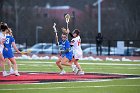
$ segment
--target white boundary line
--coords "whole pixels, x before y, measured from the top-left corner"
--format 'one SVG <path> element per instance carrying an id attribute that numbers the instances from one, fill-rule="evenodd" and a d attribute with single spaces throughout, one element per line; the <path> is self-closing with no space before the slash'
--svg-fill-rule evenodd
<path id="1" fill-rule="evenodd" d="M 0 89 L 1 90 L 46 90 L 50 89 L 48 90 L 54 89 L 52 90 L 57 89 L 71 89 L 84 88 L 100 88 L 113 87 L 140 87 L 140 85 L 107 85 L 103 86 L 78 86 L 74 87 L 76 86 L 64 87 L 56 87 L 46 88 L 48 87 L 44 88 L 9 88 L 5 89 L 7 88 Z"/>
<path id="2" fill-rule="evenodd" d="M 113 63 L 82 63 L 84 62 L 78 64 L 83 64 L 92 65 L 90 64 L 97 65 L 112 65 L 125 66 L 140 66 L 140 64 L 128 64 L 124 63 L 126 64 L 121 63 L 123 64 Z M 55 64 L 55 62 L 26 62 L 26 64 L 31 63 L 37 64 L 37 63 L 41 64 L 39 63 L 45 64 L 43 63 L 48 63 Z M 23 66 L 23 61 L 22 63 L 18 63 L 18 64 L 22 64 Z"/>

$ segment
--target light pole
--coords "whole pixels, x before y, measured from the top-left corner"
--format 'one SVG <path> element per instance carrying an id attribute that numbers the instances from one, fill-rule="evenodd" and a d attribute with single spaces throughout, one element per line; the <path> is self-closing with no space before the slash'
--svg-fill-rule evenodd
<path id="1" fill-rule="evenodd" d="M 98 33 L 101 33 L 101 3 L 105 0 L 97 0 L 97 2 L 93 3 L 93 5 L 94 7 L 98 5 Z"/>
<path id="2" fill-rule="evenodd" d="M 18 34 L 18 26 L 19 22 L 18 24 L 19 19 L 18 12 L 18 4 L 17 0 L 14 0 L 15 7 L 14 5 L 15 11 L 15 20 L 16 18 L 15 22 L 16 32 L 16 37 Z"/>
<path id="3" fill-rule="evenodd" d="M 101 33 L 101 0 L 98 0 L 98 33 Z"/>
<path id="4" fill-rule="evenodd" d="M 36 43 L 38 43 L 38 31 L 40 31 L 42 29 L 44 28 L 40 26 L 36 26 Z M 40 29 L 40 30 L 39 30 L 39 29 Z"/>

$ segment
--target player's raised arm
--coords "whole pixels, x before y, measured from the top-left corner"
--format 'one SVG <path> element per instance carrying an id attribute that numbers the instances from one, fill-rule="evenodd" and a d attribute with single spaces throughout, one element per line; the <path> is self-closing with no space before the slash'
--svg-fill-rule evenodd
<path id="1" fill-rule="evenodd" d="M 56 41 L 56 45 L 59 45 L 58 36 L 56 27 L 56 23 L 54 23 L 53 27 L 55 34 Z"/>

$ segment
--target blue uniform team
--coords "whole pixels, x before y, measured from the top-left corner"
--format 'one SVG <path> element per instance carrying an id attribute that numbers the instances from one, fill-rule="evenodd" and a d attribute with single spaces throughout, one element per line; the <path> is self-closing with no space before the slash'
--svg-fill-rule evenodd
<path id="1" fill-rule="evenodd" d="M 71 61 L 73 58 L 73 54 L 72 52 L 70 43 L 68 39 L 68 34 L 64 33 L 62 33 L 61 38 L 61 40 L 58 45 L 59 45 L 59 49 L 60 55 L 59 59 L 56 61 L 57 66 L 59 67 L 61 71 L 60 74 L 64 74 L 66 73 L 62 66 L 63 65 L 67 66 L 71 66 L 73 69 L 73 66 L 71 62 L 73 61 Z M 14 70 L 9 72 L 11 73 L 9 74 L 15 74 L 16 76 L 20 76 L 20 73 L 19 75 L 18 70 L 15 58 L 14 59 L 14 55 L 12 51 L 11 46 L 12 45 L 17 52 L 20 53 L 20 52 L 17 48 L 15 44 L 15 40 L 11 34 L 12 32 L 10 28 L 8 28 L 7 32 L 8 34 L 6 35 L 6 39 L 4 43 L 3 55 L 4 59 L 9 59 L 14 66 Z"/>
<path id="2" fill-rule="evenodd" d="M 68 38 L 67 34 L 63 33 L 62 32 L 61 39 L 61 40 L 58 45 L 59 45 L 59 49 L 60 55 L 59 59 L 56 61 L 56 65 L 58 66 L 61 71 L 60 73 L 61 75 L 66 73 L 65 70 L 64 70 L 62 65 L 67 66 L 71 66 L 72 68 L 72 64 L 69 62 L 71 61 L 73 57 L 71 48 L 70 43 L 68 40 Z"/>
<path id="3" fill-rule="evenodd" d="M 5 48 L 3 50 L 3 54 L 4 58 L 13 58 L 14 56 L 14 55 L 11 48 L 12 42 L 15 42 L 15 40 L 12 36 L 8 35 L 7 34 L 6 39 L 5 44 L 4 42 Z"/>
<path id="4" fill-rule="evenodd" d="M 19 75 L 18 70 L 15 58 L 14 59 L 14 55 L 11 48 L 12 45 L 14 49 L 19 53 L 21 53 L 16 46 L 15 41 L 15 39 L 13 37 L 11 28 L 9 28 L 7 24 L 2 22 L 0 24 L 0 62 L 2 69 L 3 73 L 2 71 L 3 76 L 7 76 L 11 74 L 15 74 L 16 76 L 20 76 L 20 73 Z M 5 65 L 4 65 L 6 60 L 8 60 L 8 64 L 10 69 L 10 73 L 8 74 L 5 69 Z M 12 69 L 11 63 L 13 64 L 13 68 Z"/>
<path id="5" fill-rule="evenodd" d="M 14 53 L 13 55 L 12 48 L 11 49 L 12 45 L 14 49 L 19 53 L 21 53 L 17 48 L 15 43 L 15 39 L 13 38 L 12 31 L 9 27 L 8 30 L 6 32 L 6 39 L 4 43 L 3 56 L 6 62 L 6 60 L 8 60 L 8 64 L 10 69 L 10 73 L 7 75 L 15 74 L 13 75 L 20 76 L 19 72 L 18 74 L 18 69 L 15 58 L 14 57 Z M 11 64 L 12 62 L 13 66 L 12 68 Z"/>

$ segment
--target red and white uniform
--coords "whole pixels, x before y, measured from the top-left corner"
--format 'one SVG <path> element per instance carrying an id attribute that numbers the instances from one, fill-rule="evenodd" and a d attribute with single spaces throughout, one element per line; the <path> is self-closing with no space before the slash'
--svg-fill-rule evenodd
<path id="1" fill-rule="evenodd" d="M 6 39 L 6 35 L 5 37 L 4 35 L 1 31 L 0 34 L 0 53 L 4 52 L 3 51 L 4 45 L 3 45 Z"/>
<path id="2" fill-rule="evenodd" d="M 81 47 L 81 40 L 80 36 L 78 36 L 74 38 L 71 40 L 71 45 L 73 45 L 72 49 L 73 51 L 73 55 L 75 59 L 79 59 L 82 58 L 83 54 Z"/>

